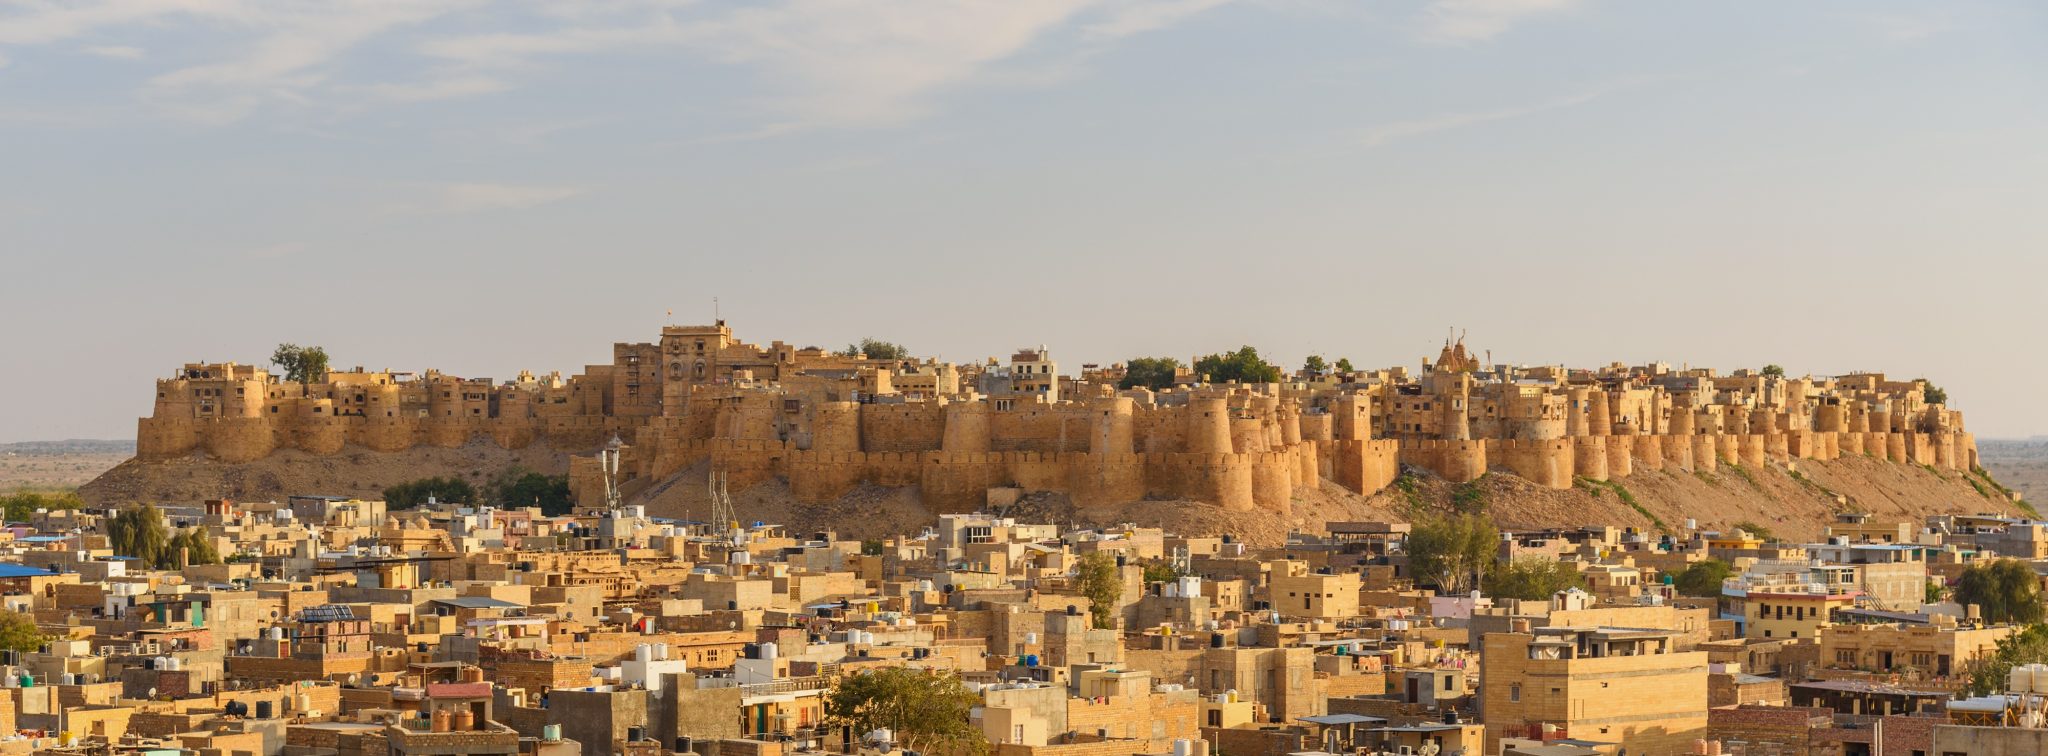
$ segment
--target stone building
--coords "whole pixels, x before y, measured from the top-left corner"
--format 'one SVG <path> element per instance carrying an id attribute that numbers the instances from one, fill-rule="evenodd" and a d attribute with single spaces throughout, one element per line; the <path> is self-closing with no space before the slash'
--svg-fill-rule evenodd
<path id="1" fill-rule="evenodd" d="M 1491 751 L 1503 737 L 1543 738 L 1547 728 L 1579 740 L 1622 743 L 1630 752 L 1657 755 L 1686 753 L 1707 728 L 1707 654 L 1676 651 L 1674 634 L 1666 631 L 1614 628 L 1546 628 L 1525 632 L 1487 634 L 1481 668 L 1482 709 Z"/>

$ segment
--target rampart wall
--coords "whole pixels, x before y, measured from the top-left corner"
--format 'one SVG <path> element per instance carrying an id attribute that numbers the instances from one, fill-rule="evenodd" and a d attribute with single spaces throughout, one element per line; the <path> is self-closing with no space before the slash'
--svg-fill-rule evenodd
<path id="1" fill-rule="evenodd" d="M 1455 483 L 1474 480 L 1491 470 L 1505 470 L 1546 487 L 1569 488 L 1577 478 L 1624 479 L 1641 470 L 1711 471 L 1725 464 L 1755 466 L 1860 455 L 1889 462 L 1966 470 L 1979 464 L 1974 437 L 1961 431 L 1785 430 L 1754 415 L 1674 413 L 1671 430 L 1728 428 L 1731 432 L 1567 436 L 1547 439 L 1383 440 L 1346 437 L 1338 413 L 1302 412 L 1269 396 L 1233 403 L 1221 397 L 1198 396 L 1179 406 L 1136 405 L 1125 397 L 996 409 L 985 403 L 856 404 L 843 402 L 788 403 L 777 395 L 762 393 L 697 404 L 680 416 L 621 418 L 569 415 L 511 417 L 337 415 L 327 400 L 301 401 L 291 413 L 199 419 L 145 418 L 138 424 L 138 458 L 161 459 L 202 452 L 226 463 L 250 462 L 287 448 L 327 456 L 352 446 L 384 452 L 485 442 L 512 449 L 543 441 L 559 448 L 597 448 L 615 435 L 631 440 L 626 467 L 638 486 L 621 486 L 630 493 L 702 462 L 724 473 L 735 492 L 780 476 L 803 502 L 833 500 L 860 484 L 919 487 L 926 503 L 940 512 L 979 510 L 991 486 L 1066 492 L 1083 507 L 1149 498 L 1203 500 L 1236 511 L 1289 512 L 1296 490 L 1327 478 L 1352 491 L 1370 495 L 1395 481 L 1403 464 L 1423 468 Z M 576 464 L 571 473 L 580 498 L 602 493 L 594 465 Z M 1836 428 L 1873 427 L 1866 417 L 1823 411 L 1819 419 Z"/>

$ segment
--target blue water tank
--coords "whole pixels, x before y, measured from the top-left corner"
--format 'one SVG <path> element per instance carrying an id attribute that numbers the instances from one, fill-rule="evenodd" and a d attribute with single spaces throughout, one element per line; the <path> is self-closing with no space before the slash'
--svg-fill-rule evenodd
<path id="1" fill-rule="evenodd" d="M 1023 662 L 1025 666 L 1034 668 L 1039 666 L 1039 657 L 1035 654 L 1025 655 Z"/>

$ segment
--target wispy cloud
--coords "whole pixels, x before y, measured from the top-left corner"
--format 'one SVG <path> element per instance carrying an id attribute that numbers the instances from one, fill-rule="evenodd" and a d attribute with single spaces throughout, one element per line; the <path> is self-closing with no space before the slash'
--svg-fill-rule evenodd
<path id="1" fill-rule="evenodd" d="M 247 22 L 260 23 L 263 31 L 247 46 L 225 60 L 177 69 L 150 79 L 147 93 L 176 113 L 201 122 L 238 121 L 266 102 L 308 103 L 314 101 L 319 89 L 331 81 L 330 65 L 348 51 L 381 34 L 400 27 L 419 24 L 445 14 L 476 5 L 473 0 L 415 4 L 401 0 L 355 0 L 351 2 L 264 5 L 263 10 L 236 14 Z"/>
<path id="2" fill-rule="evenodd" d="M 586 193 L 587 189 L 582 187 L 554 185 L 530 185 L 495 183 L 456 183 L 437 187 L 428 202 L 414 211 L 446 214 L 525 209 L 558 202 Z"/>
<path id="3" fill-rule="evenodd" d="M 1186 19 L 1229 3 L 1234 0 L 1141 0 L 1128 3 L 1109 12 L 1104 19 L 1087 27 L 1087 33 L 1099 38 L 1115 39 L 1166 28 Z"/>
<path id="4" fill-rule="evenodd" d="M 1954 13 L 1946 7 L 1931 6 L 1916 12 L 1875 13 L 1859 16 L 1861 22 L 1885 40 L 1898 43 L 1914 42 L 1957 29 L 1960 25 Z"/>
<path id="5" fill-rule="evenodd" d="M 1430 0 L 1417 17 L 1420 34 L 1425 40 L 1442 43 L 1459 44 L 1487 41 L 1500 35 L 1518 23 L 1530 17 L 1572 9 L 1580 5 L 1580 0 Z"/>
<path id="6" fill-rule="evenodd" d="M 1488 123 L 1520 118 L 1581 105 L 1622 90 L 1645 83 L 1648 79 L 1630 79 L 1565 96 L 1526 105 L 1489 110 L 1453 113 L 1387 123 L 1370 128 L 1360 138 L 1366 147 L 1377 147 L 1405 139 Z"/>
<path id="7" fill-rule="evenodd" d="M 512 89 L 567 57 L 678 54 L 758 72 L 764 82 L 754 106 L 761 121 L 804 128 L 890 125 L 928 114 L 944 94 L 970 84 L 1001 85 L 1013 81 L 990 69 L 1030 51 L 1035 65 L 1048 58 L 1081 57 L 1121 38 L 1165 28 L 1232 0 L 771 0 L 746 4 L 715 4 L 678 0 L 598 0 L 512 4 L 480 0 L 117 0 L 12 0 L 20 8 L 0 18 L 0 47 L 88 43 L 116 33 L 155 34 L 170 30 L 197 30 L 212 36 L 196 62 L 153 72 L 139 85 L 139 98 L 169 114 L 206 123 L 232 123 L 273 107 L 310 107 L 347 112 L 364 106 L 469 97 Z M 79 48 L 87 54 L 126 60 L 145 60 L 143 46 L 95 45 Z M 366 48 L 378 50 L 377 66 L 363 66 Z"/>
<path id="8" fill-rule="evenodd" d="M 379 102 L 412 103 L 475 96 L 505 91 L 512 88 L 513 84 L 496 77 L 472 74 L 456 74 L 403 83 L 382 83 L 348 87 L 352 91 L 360 92 Z"/>
<path id="9" fill-rule="evenodd" d="M 112 59 L 127 60 L 141 60 L 145 55 L 145 51 L 141 47 L 109 45 L 107 46 L 90 46 L 82 48 L 82 52 L 94 56 Z"/>
<path id="10" fill-rule="evenodd" d="M 449 0 L 427 3 L 393 0 L 86 0 L 60 3 L 29 0 L 21 10 L 0 19 L 0 45 L 26 46 L 59 43 L 114 29 L 132 27 L 154 32 L 169 28 L 194 28 L 226 35 L 226 42 L 210 46 L 225 52 L 204 62 L 158 72 L 141 84 L 141 98 L 176 116 L 207 123 L 225 123 L 243 119 L 268 103 L 310 104 L 332 94 L 337 65 L 344 56 L 368 41 L 398 29 L 482 6 L 481 0 Z M 142 59 L 143 48 L 131 46 L 96 46 L 83 48 L 89 54 L 126 59 Z"/>

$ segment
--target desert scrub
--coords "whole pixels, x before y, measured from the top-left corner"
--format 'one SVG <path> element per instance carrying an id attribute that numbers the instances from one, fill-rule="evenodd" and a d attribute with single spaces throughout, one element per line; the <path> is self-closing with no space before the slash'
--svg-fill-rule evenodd
<path id="1" fill-rule="evenodd" d="M 1399 492 L 1412 514 L 1421 513 L 1425 508 L 1425 503 L 1416 476 L 1409 472 L 1404 472 L 1393 481 L 1393 487 Z"/>
<path id="2" fill-rule="evenodd" d="M 1789 469 L 1785 470 L 1789 476 L 1804 487 L 1833 499 L 1840 499 L 1839 495 L 1829 488 L 1814 481 L 1795 469 Z"/>
<path id="3" fill-rule="evenodd" d="M 1451 505 L 1455 511 L 1468 514 L 1483 514 L 1487 508 L 1486 492 L 1482 485 L 1491 473 L 1487 473 L 1472 481 L 1459 484 L 1454 488 L 1451 497 Z"/>
<path id="4" fill-rule="evenodd" d="M 1723 466 L 1723 468 L 1728 470 L 1748 483 L 1751 487 L 1760 492 L 1765 491 L 1762 486 L 1751 474 L 1746 468 L 1741 465 L 1731 463 Z"/>
<path id="5" fill-rule="evenodd" d="M 1617 497 L 1645 518 L 1649 520 L 1659 532 L 1670 533 L 1671 531 L 1667 524 L 1641 504 L 1625 486 L 1613 481 L 1597 481 L 1586 478 L 1578 479 L 1590 486 L 1603 487 L 1615 493 Z"/>

